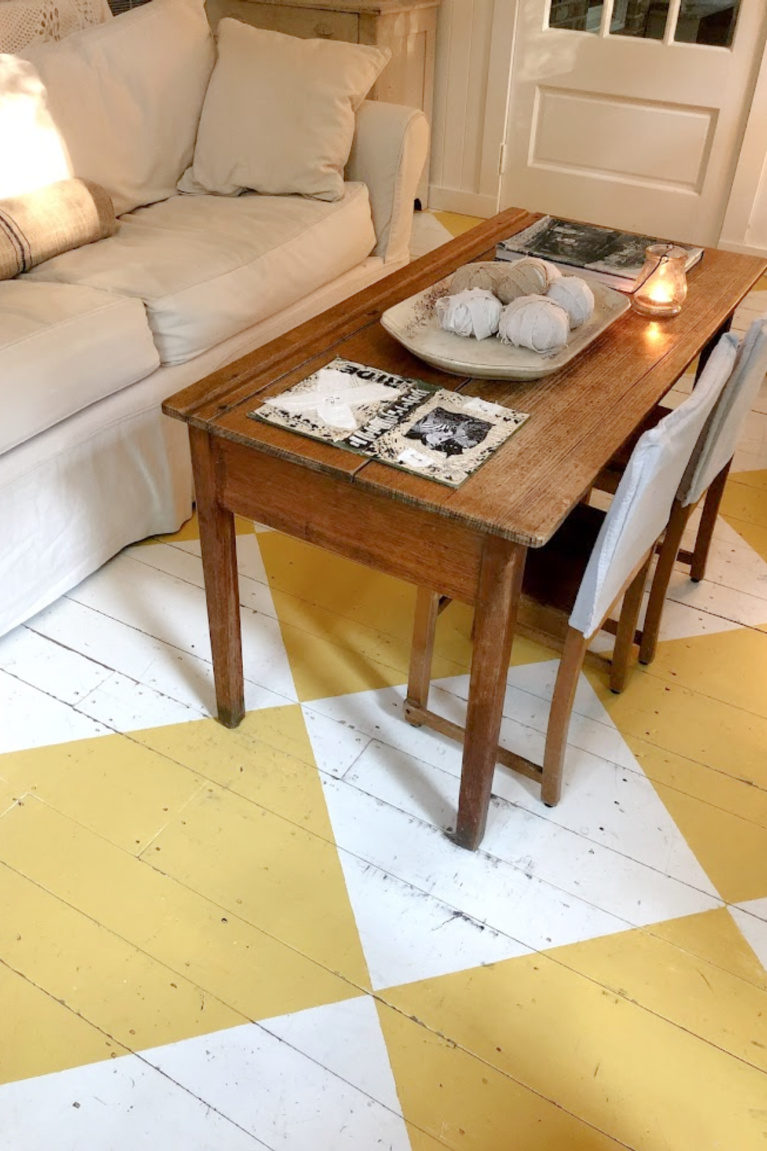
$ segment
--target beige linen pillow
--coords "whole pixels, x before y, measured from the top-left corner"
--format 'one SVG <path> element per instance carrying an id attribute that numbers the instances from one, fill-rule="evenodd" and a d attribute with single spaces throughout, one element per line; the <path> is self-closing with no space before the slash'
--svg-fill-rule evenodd
<path id="1" fill-rule="evenodd" d="M 324 200 L 337 200 L 343 196 L 343 172 L 353 141 L 355 113 L 391 56 L 389 50 L 337 41 L 306 40 L 257 28 L 227 17 L 218 25 L 218 57 L 203 105 L 193 164 L 178 186 L 183 191 L 204 191 L 231 196 L 248 188 L 264 194 L 300 194 Z"/>
<path id="2" fill-rule="evenodd" d="M 15 197 L 0 200 L 0 280 L 12 278 L 61 253 L 115 234 L 117 225 L 111 200 L 103 188 L 91 182 L 74 179 L 65 179 Z"/>
<path id="3" fill-rule="evenodd" d="M 34 64 L 46 90 L 48 108 L 68 151 L 73 175 L 99 183 L 111 195 L 117 215 L 175 194 L 177 181 L 192 159 L 200 111 L 215 59 L 214 44 L 202 0 L 155 0 L 104 23 L 76 33 L 57 43 L 28 47 L 22 55 Z"/>

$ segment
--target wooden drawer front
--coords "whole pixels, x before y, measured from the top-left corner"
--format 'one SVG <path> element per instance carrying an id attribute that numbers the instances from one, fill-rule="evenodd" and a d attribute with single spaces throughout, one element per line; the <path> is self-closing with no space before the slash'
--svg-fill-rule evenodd
<path id="1" fill-rule="evenodd" d="M 322 38 L 358 42 L 359 34 L 359 19 L 357 14 L 311 8 L 281 7 L 273 4 L 259 3 L 255 0 L 206 0 L 206 9 L 210 25 L 214 30 L 222 17 L 233 17 L 260 28 L 276 31 L 305 38 Z"/>

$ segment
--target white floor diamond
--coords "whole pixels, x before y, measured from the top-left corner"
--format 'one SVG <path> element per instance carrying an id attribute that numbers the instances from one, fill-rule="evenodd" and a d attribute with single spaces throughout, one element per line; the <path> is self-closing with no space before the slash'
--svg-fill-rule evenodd
<path id="1" fill-rule="evenodd" d="M 140 1148 L 161 1148 L 166 1151 L 260 1151 L 265 1146 L 208 1106 L 209 1101 L 200 1100 L 132 1054 L 120 1058 L 0 1086 L 0 1127 L 3 1147 L 11 1151 L 125 1151 L 136 1151 Z"/>
<path id="2" fill-rule="evenodd" d="M 265 1026 L 250 1024 L 148 1051 L 142 1057 L 223 1113 L 274 1151 L 356 1151 L 380 1146 L 388 1151 L 410 1151 L 410 1142 L 398 1105 L 388 1058 L 373 1004 L 355 1006 L 335 1004 L 268 1021 Z M 348 1048 L 338 1039 L 344 1035 Z"/>
<path id="3" fill-rule="evenodd" d="M 443 832 L 454 824 L 460 773 L 460 748 L 426 729 L 411 729 L 401 717 L 403 688 L 360 693 L 314 702 L 303 710 L 318 710 L 329 722 L 323 729 L 308 727 L 319 764 L 329 755 L 333 740 L 332 719 L 341 724 L 344 735 L 374 736 L 342 779 L 323 776 L 325 796 L 371 976 L 377 988 L 439 975 L 503 958 L 708 910 L 722 904 L 717 892 L 585 678 L 577 692 L 575 728 L 579 745 L 568 748 L 567 785 L 562 802 L 553 810 L 542 808 L 536 785 L 499 767 L 495 774 L 495 794 L 481 851 L 474 855 L 457 849 Z M 522 715 L 523 721 L 505 718 L 503 741 L 517 751 L 541 750 L 556 661 L 510 669 L 506 708 Z M 434 692 L 437 709 L 459 718 L 468 677 L 442 681 Z"/>

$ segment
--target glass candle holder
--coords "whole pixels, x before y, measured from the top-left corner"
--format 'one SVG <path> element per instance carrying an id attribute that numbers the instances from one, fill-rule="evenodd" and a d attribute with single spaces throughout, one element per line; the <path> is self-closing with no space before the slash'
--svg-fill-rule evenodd
<path id="1" fill-rule="evenodd" d="M 639 313 L 657 318 L 668 317 L 678 314 L 687 295 L 687 284 L 685 265 L 687 253 L 682 248 L 669 244 L 652 244 L 646 250 L 645 263 L 637 279 L 632 298 L 632 307 Z"/>

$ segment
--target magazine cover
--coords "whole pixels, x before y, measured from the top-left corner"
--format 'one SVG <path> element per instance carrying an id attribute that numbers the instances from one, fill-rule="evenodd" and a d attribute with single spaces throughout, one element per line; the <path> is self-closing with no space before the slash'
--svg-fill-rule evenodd
<path id="1" fill-rule="evenodd" d="M 376 441 L 375 457 L 382 462 L 392 464 L 453 486 L 459 486 L 507 440 L 528 418 L 527 414 L 440 388 Z"/>
<path id="2" fill-rule="evenodd" d="M 456 488 L 526 421 L 528 415 L 514 410 L 354 362 L 337 358 L 325 367 L 276 396 L 265 399 L 249 416 L 321 440 Z"/>
<path id="3" fill-rule="evenodd" d="M 514 260 L 526 255 L 539 257 L 560 265 L 580 268 L 590 272 L 611 285 L 624 291 L 630 290 L 644 263 L 646 249 L 650 244 L 662 242 L 657 237 L 639 236 L 594 225 L 577 223 L 547 216 L 530 227 L 498 244 L 495 258 Z M 703 255 L 702 248 L 679 244 L 688 254 L 686 265 L 688 271 Z"/>

